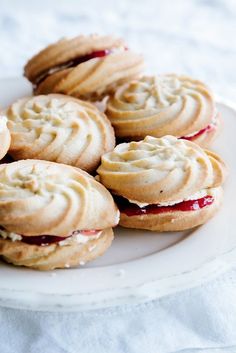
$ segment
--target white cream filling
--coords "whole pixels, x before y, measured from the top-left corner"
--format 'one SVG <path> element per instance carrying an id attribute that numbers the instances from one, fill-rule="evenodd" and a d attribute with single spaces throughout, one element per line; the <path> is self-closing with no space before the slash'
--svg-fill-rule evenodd
<path id="1" fill-rule="evenodd" d="M 181 199 L 173 201 L 164 202 L 160 203 L 157 204 L 157 207 L 170 206 L 172 206 L 176 204 L 180 203 L 184 201 L 196 200 L 206 196 L 208 194 L 206 189 L 203 189 L 190 196 L 186 198 Z M 136 204 L 141 208 L 145 207 L 149 205 L 149 203 L 142 203 L 135 200 L 132 200 L 128 199 L 129 202 Z"/>
<path id="2" fill-rule="evenodd" d="M 149 203 L 142 203 L 135 200 L 128 199 L 129 202 L 137 205 L 141 208 L 145 207 L 149 205 Z"/>
<path id="3" fill-rule="evenodd" d="M 126 50 L 124 46 L 118 46 L 120 47 L 115 47 L 111 49 L 106 49 L 111 51 L 110 52 L 108 55 L 116 53 L 118 53 L 122 52 Z"/>
<path id="4" fill-rule="evenodd" d="M 216 110 L 214 113 L 214 116 L 211 122 L 211 123 L 206 126 L 207 128 L 207 126 L 212 127 L 217 125 L 217 116 L 218 112 Z M 192 137 L 196 135 L 196 133 L 197 135 L 199 131 L 202 131 L 200 130 L 196 131 L 190 134 L 182 136 L 185 137 Z"/>
<path id="5" fill-rule="evenodd" d="M 85 244 L 92 240 L 98 239 L 100 236 L 102 232 L 103 231 L 99 231 L 96 235 L 84 235 L 79 232 L 81 231 L 77 231 L 71 236 L 66 239 L 62 240 L 63 241 L 58 242 L 59 246 L 65 246 L 70 245 L 74 243 L 81 244 Z"/>
<path id="6" fill-rule="evenodd" d="M 13 242 L 22 240 L 22 236 L 18 234 L 13 232 L 9 232 L 5 230 L 0 229 L 0 236 L 4 239 L 9 239 L 13 241 Z"/>

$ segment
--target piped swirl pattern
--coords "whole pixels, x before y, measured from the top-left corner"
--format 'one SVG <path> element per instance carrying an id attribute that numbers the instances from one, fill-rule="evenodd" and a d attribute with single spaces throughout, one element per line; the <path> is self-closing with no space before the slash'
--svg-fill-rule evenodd
<path id="1" fill-rule="evenodd" d="M 143 141 L 119 144 L 112 152 L 108 153 L 103 156 L 101 165 L 98 169 L 99 178 L 102 183 L 115 194 L 120 195 L 128 199 L 151 204 L 180 200 L 188 197 L 203 189 L 216 187 L 222 184 L 226 172 L 224 163 L 216 154 L 202 149 L 198 146 L 190 141 L 180 140 L 172 136 L 166 136 L 162 138 L 156 138 L 147 136 Z"/>
<path id="2" fill-rule="evenodd" d="M 117 224 L 118 220 L 118 212 L 111 195 L 103 186 L 85 172 L 77 168 L 61 164 L 51 162 L 35 160 L 24 160 L 7 164 L 0 165 L 0 225 L 8 231 L 28 236 L 39 235 L 45 235 L 68 236 L 77 230 L 96 229 L 107 229 Z"/>
<path id="3" fill-rule="evenodd" d="M 101 155 L 113 149 L 115 142 L 114 132 L 108 119 L 93 105 L 73 98 L 62 95 L 56 95 L 52 94 L 45 96 L 39 96 L 21 99 L 16 102 L 7 110 L 6 114 L 8 118 L 8 126 L 10 130 L 12 139 L 10 149 L 10 153 L 14 159 L 41 159 L 73 165 L 90 172 L 96 169 L 100 161 Z"/>
<path id="4" fill-rule="evenodd" d="M 158 137 L 166 135 L 172 135 L 178 137 L 184 136 L 200 130 L 204 128 L 212 121 L 215 111 L 214 103 L 212 95 L 208 88 L 201 82 L 186 76 L 170 75 L 143 77 L 120 86 L 108 102 L 106 113 L 115 129 L 117 136 L 121 138 L 129 138 L 135 140 L 143 139 L 147 135 Z"/>

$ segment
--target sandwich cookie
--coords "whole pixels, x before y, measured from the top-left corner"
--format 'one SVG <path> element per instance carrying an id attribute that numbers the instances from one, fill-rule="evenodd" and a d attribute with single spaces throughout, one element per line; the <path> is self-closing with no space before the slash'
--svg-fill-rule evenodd
<path id="1" fill-rule="evenodd" d="M 114 131 L 109 121 L 104 114 L 99 111 L 95 106 L 90 103 L 82 101 L 72 97 L 56 94 L 22 98 L 14 103 L 7 109 L 5 113 L 8 119 L 8 125 L 11 135 L 11 143 L 9 154 L 15 159 L 40 159 L 58 162 L 75 166 L 92 173 L 97 167 L 103 154 L 113 149 L 115 145 L 115 140 Z"/>
<path id="2" fill-rule="evenodd" d="M 96 100 L 101 98 L 113 89 L 117 84 L 122 83 L 139 75 L 143 67 L 143 58 L 129 50 L 123 40 L 115 38 L 112 36 L 102 36 L 96 35 L 84 36 L 82 35 L 72 39 L 63 39 L 47 47 L 36 55 L 26 64 L 24 74 L 33 83 L 36 94 L 60 93 L 91 100 Z"/>
<path id="3" fill-rule="evenodd" d="M 225 164 L 218 155 L 203 149 L 190 141 L 178 139 L 172 136 L 157 138 L 147 136 L 143 141 L 119 144 L 114 151 L 103 155 L 101 165 L 98 169 L 99 179 L 113 194 L 121 213 L 120 225 L 130 228 L 148 229 L 154 231 L 179 231 L 192 228 L 204 223 L 214 215 L 220 206 L 222 199 L 223 191 L 221 186 L 225 178 L 226 172 Z"/>
<path id="4" fill-rule="evenodd" d="M 111 195 L 106 188 L 85 172 L 75 167 L 46 161 L 34 160 L 24 160 L 0 165 L 0 255 L 6 261 L 15 265 L 29 267 L 41 270 L 51 270 L 57 268 L 64 268 L 81 265 L 96 258 L 104 253 L 111 244 L 113 237 L 112 227 L 116 226 L 119 220 L 119 212 Z"/>
<path id="5" fill-rule="evenodd" d="M 201 82 L 186 76 L 170 75 L 144 77 L 129 82 L 119 87 L 115 93 L 109 99 L 106 112 L 115 130 L 116 136 L 121 139 L 129 141 L 136 140 L 141 140 L 148 135 L 156 137 L 161 137 L 167 135 L 171 135 L 195 142 L 202 147 L 206 147 L 210 145 L 220 130 L 221 126 L 221 120 L 216 108 L 212 93 L 206 85 Z"/>

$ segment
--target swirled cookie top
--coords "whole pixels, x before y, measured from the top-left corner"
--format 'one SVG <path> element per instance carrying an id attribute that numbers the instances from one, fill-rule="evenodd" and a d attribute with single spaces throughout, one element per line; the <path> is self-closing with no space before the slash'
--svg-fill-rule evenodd
<path id="1" fill-rule="evenodd" d="M 20 166 L 20 163 L 7 166 L 6 165 L 0 168 L 0 200 L 4 201 L 7 200 L 13 200 L 16 198 L 24 199 L 28 197 L 32 197 L 41 196 L 45 198 L 49 198 L 56 193 L 63 193 L 68 185 L 72 190 L 77 185 L 73 185 L 71 181 L 76 180 L 75 175 L 73 175 L 73 170 L 59 168 L 55 165 L 47 165 L 43 162 L 37 163 L 26 162 Z M 13 167 L 17 165 L 17 169 Z M 79 178 L 76 182 L 80 182 Z"/>
<path id="2" fill-rule="evenodd" d="M 73 231 L 83 229 L 104 229 L 116 224 L 117 212 L 111 196 L 105 188 L 86 173 L 76 168 L 51 162 L 32 160 L 28 160 L 0 165 L 0 206 L 1 210 L 0 219 L 0 225 L 4 226 L 7 230 L 26 235 L 70 235 Z M 111 213 L 106 212 L 108 207 Z"/>
<path id="3" fill-rule="evenodd" d="M 186 76 L 179 76 L 171 74 L 160 76 L 146 76 L 129 82 L 120 87 L 110 99 L 108 103 L 107 113 L 119 136 L 140 136 L 149 134 L 155 136 L 160 137 L 166 134 L 172 134 L 175 136 L 182 136 L 205 127 L 213 119 L 214 111 L 214 103 L 212 94 L 206 86 L 201 82 Z"/>
<path id="4" fill-rule="evenodd" d="M 195 144 L 188 141 L 180 140 L 172 136 L 166 136 L 162 138 L 156 138 L 148 136 L 143 141 L 120 144 L 113 151 L 103 156 L 101 165 L 98 169 L 99 176 L 102 183 L 116 194 L 123 196 L 130 199 L 142 202 L 155 203 L 176 200 L 187 197 L 203 189 L 219 185 L 222 183 L 225 168 L 223 163 L 218 156 L 203 150 Z"/>
<path id="5" fill-rule="evenodd" d="M 18 101 L 9 108 L 7 112 L 10 127 L 13 131 L 32 132 L 32 128 L 35 134 L 49 131 L 52 133 L 59 128 L 68 129 L 74 129 L 78 124 L 82 130 L 88 119 L 94 117 L 88 114 L 99 114 L 95 107 L 78 100 L 61 95 L 53 94 L 52 95 L 38 96 L 30 98 L 26 98 Z"/>
<path id="6" fill-rule="evenodd" d="M 8 119 L 8 126 L 11 132 L 12 138 L 10 152 L 15 159 L 41 159 L 74 165 L 86 170 L 94 169 L 93 164 L 98 165 L 101 155 L 114 147 L 114 132 L 108 119 L 92 104 L 83 102 L 77 99 L 58 94 L 51 94 L 32 97 L 24 98 L 12 104 L 6 112 Z"/>
<path id="7" fill-rule="evenodd" d="M 155 76 L 146 76 L 138 80 L 134 80 L 130 83 L 125 84 L 119 92 L 119 97 L 123 99 L 123 101 L 132 107 L 133 106 L 137 109 L 155 109 L 160 111 L 182 99 L 183 97 L 188 95 L 193 97 L 194 99 L 198 99 L 197 94 L 201 95 L 207 92 L 210 97 L 209 89 L 201 82 L 190 78 L 186 76 L 178 76 L 169 74 L 171 75 Z"/>

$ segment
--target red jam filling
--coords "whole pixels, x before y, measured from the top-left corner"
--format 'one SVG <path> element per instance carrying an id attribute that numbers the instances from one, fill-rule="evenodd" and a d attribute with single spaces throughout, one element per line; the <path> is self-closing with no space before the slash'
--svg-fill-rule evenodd
<path id="1" fill-rule="evenodd" d="M 31 236 L 22 236 L 22 240 L 21 241 L 30 245 L 44 246 L 59 242 L 71 237 L 73 235 L 78 232 L 73 232 L 72 235 L 71 235 L 67 237 L 60 237 L 51 235 Z M 97 230 L 83 230 L 79 231 L 79 233 L 84 236 L 93 236 L 99 233 L 101 231 Z"/>
<path id="2" fill-rule="evenodd" d="M 72 235 L 71 235 L 67 237 L 62 237 L 50 235 L 29 236 L 27 236 L 21 235 L 22 238 L 21 241 L 27 244 L 31 245 L 44 246 L 59 242 L 71 237 L 73 235 L 78 232 L 73 232 Z M 80 234 L 84 236 L 93 236 L 97 235 L 100 231 L 101 230 L 80 230 L 79 233 Z M 1 229 L 5 230 L 2 226 Z"/>
<path id="3" fill-rule="evenodd" d="M 101 50 L 93 52 L 89 54 L 82 56 L 71 62 L 73 64 L 70 66 L 75 66 L 79 64 L 94 58 L 99 58 L 104 57 L 112 53 L 112 50 L 106 49 L 105 50 Z"/>
<path id="4" fill-rule="evenodd" d="M 59 242 L 69 237 L 62 237 L 47 235 L 42 235 L 40 236 L 22 236 L 22 240 L 21 241 L 27 244 L 32 245 L 37 245 L 39 246 L 48 245 Z"/>
<path id="5" fill-rule="evenodd" d="M 194 211 L 199 210 L 203 208 L 212 204 L 214 200 L 213 196 L 208 195 L 196 200 L 190 200 L 181 202 L 171 206 L 158 206 L 158 204 L 151 204 L 141 208 L 137 205 L 128 201 L 127 199 L 120 197 L 115 198 L 116 202 L 121 213 L 125 213 L 128 216 L 144 215 L 151 214 L 158 214 L 167 212 L 180 211 Z"/>
<path id="6" fill-rule="evenodd" d="M 212 124 L 210 124 L 206 127 L 200 130 L 195 134 L 191 136 L 187 137 L 189 136 L 183 136 L 179 138 L 182 139 L 183 139 L 191 141 L 195 139 L 201 135 L 206 132 L 209 132 L 215 129 L 215 125 L 211 123 Z"/>
<path id="7" fill-rule="evenodd" d="M 78 65 L 91 59 L 97 58 L 101 58 L 111 54 L 112 52 L 113 54 L 114 49 L 105 49 L 103 50 L 95 51 L 89 54 L 87 54 L 83 56 L 81 56 L 72 61 L 68 62 L 65 66 L 69 68 L 69 67 L 73 67 Z M 126 51 L 129 49 L 126 47 L 124 47 L 124 50 Z"/>

